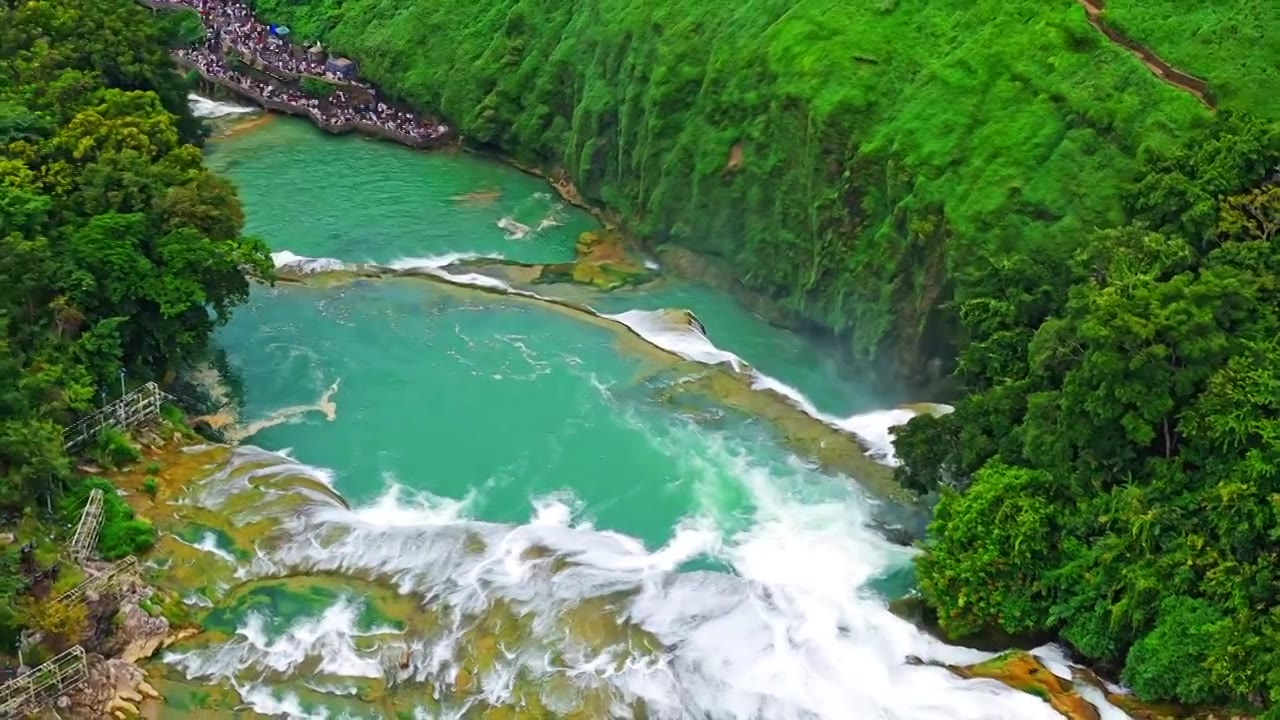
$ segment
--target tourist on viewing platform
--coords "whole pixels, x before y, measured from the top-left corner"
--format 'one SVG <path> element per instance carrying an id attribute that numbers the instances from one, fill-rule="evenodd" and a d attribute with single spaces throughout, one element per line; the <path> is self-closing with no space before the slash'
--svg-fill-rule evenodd
<path id="1" fill-rule="evenodd" d="M 330 128 L 354 128 L 357 123 L 411 142 L 437 139 L 448 131 L 448 126 L 417 117 L 412 113 L 381 102 L 372 102 L 377 92 L 370 86 L 357 80 L 354 63 L 344 58 L 329 60 L 321 52 L 300 52 L 274 27 L 258 22 L 247 5 L 233 0 L 180 0 L 197 10 L 206 28 L 206 41 L 203 48 L 176 50 L 174 55 L 196 66 L 203 75 L 231 84 L 251 96 L 292 106 L 307 113 L 318 125 Z M 322 78 L 338 86 L 328 97 L 322 99 L 309 96 L 298 90 L 277 87 L 233 70 L 227 65 L 224 53 L 232 49 L 268 74 L 293 79 L 299 76 Z"/>

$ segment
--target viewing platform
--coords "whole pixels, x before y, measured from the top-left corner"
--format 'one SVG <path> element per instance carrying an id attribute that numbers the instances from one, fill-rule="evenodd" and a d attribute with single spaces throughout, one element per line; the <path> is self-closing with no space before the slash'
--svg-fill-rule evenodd
<path id="1" fill-rule="evenodd" d="M 180 68 L 197 73 L 206 85 L 223 89 L 267 110 L 304 118 L 328 134 L 358 133 L 419 149 L 445 146 L 453 142 L 447 126 L 379 98 L 377 89 L 357 77 L 355 63 L 343 57 L 330 57 L 318 43 L 309 48 L 287 40 L 288 28 L 264 25 L 255 19 L 250 7 L 236 0 L 135 0 L 151 10 L 187 10 L 199 13 L 207 37 L 201 45 L 172 51 L 173 60 Z M 327 94 L 315 89 L 327 85 Z"/>

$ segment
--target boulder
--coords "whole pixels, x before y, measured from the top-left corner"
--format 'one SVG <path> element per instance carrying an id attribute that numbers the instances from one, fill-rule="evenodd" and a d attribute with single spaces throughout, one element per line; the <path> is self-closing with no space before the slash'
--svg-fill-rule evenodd
<path id="1" fill-rule="evenodd" d="M 85 681 L 65 696 L 61 706 L 71 718 L 85 718 L 130 717 L 138 717 L 137 703 L 143 696 L 140 687 L 145 684 L 145 673 L 136 665 L 119 658 L 105 659 L 100 655 L 92 653 L 87 656 L 87 669 Z"/>
<path id="2" fill-rule="evenodd" d="M 543 283 L 567 281 L 595 287 L 602 290 L 611 290 L 626 286 L 637 285 L 650 281 L 655 273 L 626 252 L 626 239 L 620 231 L 613 229 L 583 232 L 575 244 L 575 262 L 546 265 L 535 282 Z"/>
<path id="3" fill-rule="evenodd" d="M 996 680 L 1016 689 L 1042 698 L 1061 714 L 1069 720 L 1100 720 L 1100 714 L 1096 708 L 1075 691 L 1073 683 L 1054 674 L 1029 652 L 1015 650 L 1006 652 L 991 660 L 968 666 L 948 666 L 954 674 L 967 678 L 984 678 Z"/>
<path id="4" fill-rule="evenodd" d="M 690 310 L 684 309 L 673 309 L 669 308 L 660 310 L 658 312 L 664 320 L 674 326 L 678 326 L 683 328 L 696 330 L 700 334 L 706 336 L 706 331 L 705 327 L 696 316 Z"/>

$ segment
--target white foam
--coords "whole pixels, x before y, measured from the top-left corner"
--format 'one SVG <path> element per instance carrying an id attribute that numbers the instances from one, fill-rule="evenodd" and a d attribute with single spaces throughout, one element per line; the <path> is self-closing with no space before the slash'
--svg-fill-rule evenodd
<path id="1" fill-rule="evenodd" d="M 477 259 L 503 259 L 502 254 L 486 254 L 463 252 L 451 252 L 437 255 L 414 257 L 401 257 L 387 263 L 387 267 L 396 270 L 438 270 L 458 262 Z"/>
<path id="2" fill-rule="evenodd" d="M 898 464 L 893 445 L 893 428 L 902 425 L 920 412 L 915 408 L 894 408 L 841 417 L 822 412 L 803 393 L 782 381 L 751 368 L 745 360 L 731 352 L 720 349 L 697 327 L 672 321 L 666 311 L 630 310 L 615 314 L 598 314 L 604 318 L 623 324 L 649 343 L 690 361 L 711 365 L 727 365 L 736 372 L 749 373 L 754 389 L 771 391 L 782 396 L 803 412 L 837 429 L 858 436 L 867 448 L 869 457 L 891 467 Z M 546 299 L 535 293 L 516 289 L 500 279 L 474 272 L 448 272 L 444 268 L 461 261 L 480 258 L 501 259 L 502 255 L 453 252 L 431 256 L 398 258 L 385 266 L 394 270 L 419 270 L 454 284 L 499 291 L 507 294 Z M 328 258 L 306 258 L 287 251 L 272 254 L 277 267 L 304 273 L 343 269 L 347 266 L 339 260 Z M 950 411 L 949 406 L 934 404 L 938 412 Z"/>
<path id="3" fill-rule="evenodd" d="M 199 541 L 195 543 L 190 543 L 176 535 L 173 536 L 177 541 L 199 550 L 216 556 L 234 565 L 236 561 L 235 557 L 229 552 L 221 548 L 218 544 L 217 536 L 212 532 L 204 532 Z"/>
<path id="4" fill-rule="evenodd" d="M 621 313 L 601 316 L 620 322 L 654 345 L 688 360 L 710 365 L 726 364 L 735 371 L 749 374 L 753 389 L 773 392 L 783 397 L 805 413 L 837 429 L 858 436 L 866 445 L 869 457 L 889 466 L 896 466 L 898 462 L 893 447 L 893 428 L 904 424 L 921 411 L 916 407 L 887 409 L 841 417 L 822 412 L 800 391 L 778 379 L 753 369 L 741 357 L 719 348 L 697 327 L 675 322 L 669 319 L 665 311 L 650 311 L 632 310 Z M 949 406 L 933 404 L 936 412 L 948 412 Z"/>
<path id="5" fill-rule="evenodd" d="M 257 107 L 248 106 L 210 99 L 196 94 L 188 93 L 187 99 L 193 116 L 198 118 L 213 119 L 236 115 L 251 114 L 259 111 Z"/>
<path id="6" fill-rule="evenodd" d="M 688 360 L 710 365 L 727 364 L 737 372 L 746 368 L 746 363 L 735 354 L 719 349 L 697 327 L 671 321 L 663 311 L 630 310 L 617 314 L 605 314 L 601 316 L 623 324 L 652 344 Z"/>
<path id="7" fill-rule="evenodd" d="M 286 674 L 296 669 L 305 661 L 313 662 L 316 672 L 340 677 L 371 678 L 382 677 L 381 653 L 377 650 L 361 650 L 356 647 L 355 638 L 381 636 L 398 637 L 399 632 L 388 627 L 363 631 L 356 627 L 361 607 L 347 598 L 341 598 L 317 616 L 299 620 L 276 638 L 271 638 L 266 617 L 256 611 L 249 612 L 230 641 L 215 646 L 165 654 L 164 661 L 183 670 L 188 678 L 231 679 L 248 669 Z"/>
<path id="8" fill-rule="evenodd" d="M 407 637 L 388 632 L 381 653 L 354 639 L 377 632 L 357 628 L 358 606 L 345 598 L 272 638 L 265 617 L 249 615 L 229 642 L 164 658 L 192 678 L 255 678 L 313 667 L 328 677 L 380 677 L 390 672 L 403 681 L 451 682 L 469 651 L 462 643 L 475 618 L 502 601 L 526 624 L 518 643 L 504 641 L 490 669 L 473 678 L 472 691 L 492 703 L 510 702 L 516 677 L 524 676 L 536 686 L 557 673 L 582 689 L 604 689 L 623 702 L 643 700 L 652 718 L 811 720 L 855 716 L 891 720 L 1056 720 L 1057 714 L 1040 699 L 991 681 L 962 680 L 941 667 L 910 665 L 908 655 L 950 664 L 978 662 L 994 654 L 945 645 L 889 612 L 868 584 L 910 562 L 915 551 L 889 544 L 870 525 L 870 502 L 853 485 L 817 474 L 796 460 L 765 460 L 743 439 L 683 424 L 646 429 L 655 447 L 675 458 L 700 499 L 737 495 L 734 526 L 708 505 L 676 524 L 666 542 L 651 550 L 634 537 L 593 527 L 574 495 L 562 493 L 532 499 L 528 522 L 510 526 L 471 519 L 474 496 L 450 500 L 391 484 L 378 499 L 351 509 L 323 496 L 280 513 L 277 530 L 265 537 L 247 578 L 333 572 L 385 582 L 422 599 L 445 625 L 431 637 Z M 566 635 L 562 620 L 582 602 L 608 594 L 617 621 L 634 623 L 657 636 L 667 650 L 654 655 L 623 644 L 582 645 Z M 218 481 L 236 484 L 238 476 L 274 477 L 260 456 L 248 455 Z M 294 698 L 266 693 L 245 701 L 289 714 L 303 711 Z M 678 570 L 696 558 L 713 558 L 732 567 L 733 573 Z M 1037 649 L 1056 674 L 1066 660 L 1054 647 Z M 570 701 L 547 694 L 548 709 Z"/>
<path id="9" fill-rule="evenodd" d="M 529 234 L 530 230 L 529 226 L 519 222 L 510 217 L 502 217 L 496 223 L 497 226 L 505 231 L 505 238 L 511 240 L 518 240 L 523 239 Z"/>
<path id="10" fill-rule="evenodd" d="M 897 466 L 899 462 L 894 451 L 894 428 L 904 425 L 919 414 L 915 409 L 895 408 L 859 414 L 844 418 L 826 420 L 831 424 L 856 435 L 864 441 L 868 448 L 868 456 L 890 466 Z"/>
<path id="11" fill-rule="evenodd" d="M 1048 644 L 1031 650 L 1031 654 L 1041 661 L 1050 672 L 1062 679 L 1069 681 L 1073 679 L 1072 662 L 1063 649 L 1055 644 Z"/>
<path id="12" fill-rule="evenodd" d="M 290 271 L 304 274 L 337 271 L 345 269 L 347 265 L 343 261 L 333 258 L 315 258 L 298 255 L 288 250 L 284 250 L 270 253 L 276 269 Z"/>

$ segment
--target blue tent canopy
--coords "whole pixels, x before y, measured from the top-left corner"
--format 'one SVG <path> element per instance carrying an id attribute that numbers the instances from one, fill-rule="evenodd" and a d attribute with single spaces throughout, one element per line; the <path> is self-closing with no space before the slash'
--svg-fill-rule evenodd
<path id="1" fill-rule="evenodd" d="M 290 30 L 287 26 L 281 25 L 282 26 L 269 25 L 269 32 L 274 35 L 282 37 L 289 34 Z"/>

